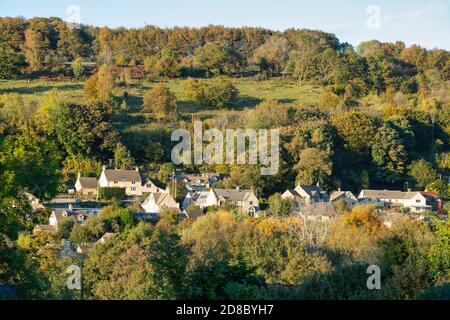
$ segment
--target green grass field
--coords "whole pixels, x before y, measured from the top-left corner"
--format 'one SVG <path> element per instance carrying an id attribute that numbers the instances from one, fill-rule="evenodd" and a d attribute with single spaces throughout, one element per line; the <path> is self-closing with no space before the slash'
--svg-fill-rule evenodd
<path id="1" fill-rule="evenodd" d="M 276 99 L 283 103 L 309 105 L 316 103 L 324 87 L 309 85 L 301 85 L 295 81 L 283 78 L 278 78 L 265 81 L 258 81 L 250 79 L 232 79 L 239 92 L 238 100 L 229 108 L 221 110 L 216 110 L 199 105 L 189 100 L 183 92 L 183 79 L 176 79 L 165 82 L 178 98 L 178 109 L 182 116 L 188 118 L 192 115 L 203 119 L 223 114 L 230 116 L 238 116 L 246 109 L 253 108 L 266 99 Z M 84 103 L 84 82 L 58 82 L 38 80 L 12 80 L 8 81 L 0 81 L 0 94 L 19 94 L 25 103 L 38 102 L 45 95 L 57 91 L 61 99 L 78 103 Z M 120 131 L 147 128 L 150 124 L 146 123 L 140 113 L 143 95 L 157 83 L 148 82 L 135 82 L 123 87 L 119 87 L 115 90 L 115 94 L 120 104 L 125 91 L 129 92 L 126 101 L 129 107 L 128 113 L 119 117 L 115 122 Z"/>
<path id="2" fill-rule="evenodd" d="M 234 84 L 238 88 L 240 93 L 238 101 L 232 106 L 231 110 L 241 110 L 254 107 L 265 99 L 277 99 L 284 103 L 290 103 L 311 104 L 316 102 L 322 90 L 321 86 L 304 85 L 300 86 L 298 82 L 288 79 L 278 78 L 265 81 L 257 81 L 249 79 L 233 79 Z M 18 93 L 26 100 L 39 100 L 39 97 L 48 93 L 54 90 L 58 91 L 62 98 L 77 102 L 84 102 L 83 94 L 84 82 L 59 82 L 35 80 L 29 82 L 25 80 L 2 80 L 0 83 L 0 94 L 11 93 Z M 178 99 L 180 112 L 184 114 L 207 113 L 211 111 L 204 108 L 193 103 L 186 98 L 183 93 L 183 79 L 176 79 L 165 82 L 176 95 Z M 142 83 L 133 83 L 126 87 L 118 88 L 116 91 L 117 96 L 122 95 L 123 91 L 128 91 L 129 95 L 128 103 L 134 110 L 138 111 L 142 103 L 143 94 L 152 87 L 155 83 L 144 82 Z"/>

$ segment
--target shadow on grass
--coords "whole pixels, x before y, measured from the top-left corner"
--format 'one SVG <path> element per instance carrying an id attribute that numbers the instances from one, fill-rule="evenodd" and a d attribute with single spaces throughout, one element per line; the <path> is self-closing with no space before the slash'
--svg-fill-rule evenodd
<path id="1" fill-rule="evenodd" d="M 129 95 L 126 99 L 126 101 L 129 107 L 129 112 L 133 113 L 137 113 L 141 111 L 143 102 L 143 98 L 135 95 Z"/>
<path id="2" fill-rule="evenodd" d="M 124 114 L 114 115 L 113 120 L 114 127 L 120 131 L 126 130 L 132 126 L 143 124 L 146 122 L 144 116 L 140 114 L 126 112 L 128 113 Z"/>
<path id="3" fill-rule="evenodd" d="M 190 101 L 178 101 L 177 103 L 178 111 L 183 115 L 196 113 L 210 109 L 213 109 L 208 107 L 202 106 L 194 102 Z"/>
<path id="4" fill-rule="evenodd" d="M 5 93 L 31 94 L 42 93 L 54 90 L 55 89 L 62 91 L 75 91 L 84 89 L 82 84 L 65 84 L 63 85 L 41 85 L 37 86 L 23 87 L 7 88 L 0 90 L 0 92 Z"/>
<path id="5" fill-rule="evenodd" d="M 246 108 L 254 108 L 262 102 L 262 100 L 258 98 L 253 97 L 243 95 L 245 96 L 239 96 L 236 102 L 232 104 L 231 108 L 235 110 L 242 110 Z"/>
<path id="6" fill-rule="evenodd" d="M 231 109 L 238 111 L 241 111 L 247 108 L 251 108 L 249 109 L 255 108 L 264 101 L 263 99 L 247 96 L 240 96 L 236 102 L 232 104 Z M 285 99 L 278 99 L 279 102 L 283 104 L 289 104 L 293 103 L 297 101 L 296 99 L 291 99 L 287 98 Z"/>

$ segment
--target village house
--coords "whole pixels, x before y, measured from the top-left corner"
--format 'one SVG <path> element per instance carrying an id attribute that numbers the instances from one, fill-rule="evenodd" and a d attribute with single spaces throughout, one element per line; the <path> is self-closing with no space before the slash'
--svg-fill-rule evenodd
<path id="1" fill-rule="evenodd" d="M 392 209 L 409 208 L 412 213 L 420 213 L 426 211 L 439 211 L 442 206 L 442 204 L 435 193 L 419 192 L 409 192 L 381 190 L 362 190 L 358 198 L 360 203 L 367 204 L 375 204 L 381 208 L 386 209 Z"/>
<path id="2" fill-rule="evenodd" d="M 35 235 L 44 234 L 42 233 L 51 234 L 56 232 L 56 228 L 54 226 L 50 225 L 36 225 L 33 230 L 33 234 Z"/>
<path id="3" fill-rule="evenodd" d="M 74 218 L 76 223 L 82 224 L 90 215 L 87 210 L 74 210 L 72 206 L 71 204 L 68 209 L 56 209 L 52 210 L 52 212 L 49 218 L 49 225 L 54 227 L 57 231 L 59 223 L 66 220 L 70 218 Z"/>
<path id="4" fill-rule="evenodd" d="M 49 225 L 54 227 L 57 231 L 59 223 L 66 220 L 70 217 L 74 215 L 74 212 L 67 209 L 54 209 L 51 214 L 49 218 Z"/>
<path id="5" fill-rule="evenodd" d="M 104 244 L 110 239 L 114 236 L 115 236 L 115 233 L 106 233 L 95 243 L 98 244 Z"/>
<path id="6" fill-rule="evenodd" d="M 134 170 L 107 170 L 104 165 L 99 181 L 99 186 L 103 188 L 121 188 L 125 189 L 125 194 L 128 196 L 142 196 L 142 179 L 139 172 L 138 167 Z"/>
<path id="7" fill-rule="evenodd" d="M 188 208 L 191 205 L 195 204 L 197 197 L 200 193 L 195 192 L 191 191 L 188 191 L 181 205 L 181 208 L 184 209 Z"/>
<path id="8" fill-rule="evenodd" d="M 206 200 L 208 196 L 209 192 L 210 191 L 196 192 L 192 191 L 188 191 L 182 203 L 182 209 L 186 209 L 187 208 L 191 205 L 195 205 L 203 209 L 204 208 L 206 207 Z"/>
<path id="9" fill-rule="evenodd" d="M 182 214 L 185 218 L 195 220 L 204 215 L 203 209 L 197 206 L 191 206 L 183 210 Z"/>
<path id="10" fill-rule="evenodd" d="M 146 200 L 142 203 L 141 207 L 143 208 L 146 213 L 155 214 L 159 214 L 165 209 L 171 209 L 180 210 L 179 205 L 169 193 L 165 192 L 163 193 L 151 193 Z"/>
<path id="11" fill-rule="evenodd" d="M 205 208 L 206 200 L 209 193 L 209 191 L 196 192 L 194 191 L 188 191 L 182 203 L 182 209 L 186 209 L 187 208 L 191 205 L 195 205 L 201 208 Z"/>
<path id="12" fill-rule="evenodd" d="M 310 186 L 299 185 L 295 189 L 291 190 L 287 190 L 286 192 L 282 194 L 282 198 L 294 201 L 297 206 L 309 205 L 310 204 L 322 202 L 329 202 L 330 200 L 329 196 L 326 191 L 325 191 L 319 186 Z"/>
<path id="13" fill-rule="evenodd" d="M 335 203 L 341 200 L 345 200 L 347 203 L 348 204 L 352 206 L 357 204 L 358 203 L 358 199 L 357 198 L 351 191 L 341 191 L 340 187 L 339 190 L 334 192 L 330 195 L 330 201 L 331 203 Z"/>
<path id="14" fill-rule="evenodd" d="M 29 202 L 32 209 L 32 213 L 36 213 L 41 212 L 46 210 L 46 207 L 41 203 L 39 199 L 30 193 L 25 193 L 25 194 L 27 197 Z"/>
<path id="15" fill-rule="evenodd" d="M 202 192 L 210 189 L 213 184 L 218 182 L 222 180 L 226 176 L 221 174 L 207 173 L 201 174 L 180 174 L 179 179 L 185 184 L 187 191 L 198 192 Z"/>
<path id="16" fill-rule="evenodd" d="M 157 186 L 152 180 L 148 179 L 142 184 L 142 193 L 162 193 L 167 192 L 167 189 Z"/>
<path id="17" fill-rule="evenodd" d="M 182 176 L 182 180 L 185 184 L 186 188 L 188 191 L 201 192 L 206 190 L 210 188 L 210 184 L 208 176 L 205 174 L 185 174 Z"/>
<path id="18" fill-rule="evenodd" d="M 382 215 L 383 224 L 389 229 L 392 229 L 394 225 L 401 223 L 405 221 L 410 221 L 412 220 L 411 215 L 406 214 L 397 212 L 391 212 L 386 214 Z"/>
<path id="19" fill-rule="evenodd" d="M 337 216 L 337 213 L 334 208 L 330 202 L 317 202 L 315 203 L 311 203 L 303 206 L 299 208 L 297 214 L 306 222 L 327 221 Z"/>
<path id="20" fill-rule="evenodd" d="M 86 255 L 94 248 L 95 244 L 96 243 L 81 243 L 83 244 L 79 244 L 76 249 L 76 252 L 81 255 Z"/>
<path id="21" fill-rule="evenodd" d="M 96 178 L 90 177 L 81 177 L 81 173 L 78 173 L 78 177 L 76 182 L 75 185 L 75 189 L 77 193 L 79 196 L 92 197 L 96 196 L 98 192 L 97 193 L 98 187 L 98 182 Z"/>
<path id="22" fill-rule="evenodd" d="M 258 199 L 252 190 L 243 190 L 239 188 L 233 189 L 214 189 L 214 188 L 209 191 L 207 198 L 206 196 L 204 207 L 218 206 L 222 206 L 226 204 L 230 204 L 234 205 L 243 212 L 252 216 L 256 216 L 259 211 L 259 201 Z"/>

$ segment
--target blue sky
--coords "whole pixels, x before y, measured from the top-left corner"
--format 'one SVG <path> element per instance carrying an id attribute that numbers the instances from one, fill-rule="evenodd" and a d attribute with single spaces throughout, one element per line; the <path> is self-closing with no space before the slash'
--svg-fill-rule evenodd
<path id="1" fill-rule="evenodd" d="M 403 40 L 407 45 L 417 43 L 429 48 L 439 47 L 450 50 L 450 0 L 352 0 L 342 0 L 338 1 L 324 0 L 224 0 L 220 1 L 210 0 L 100 0 L 0 0 L 0 16 L 23 16 L 28 18 L 35 16 L 57 16 L 66 20 L 70 19 L 71 14 L 66 12 L 69 6 L 74 5 L 79 6 L 81 22 L 98 26 L 111 26 L 139 27 L 149 24 L 165 27 L 177 26 L 204 26 L 210 24 L 219 24 L 229 26 L 260 26 L 280 31 L 290 27 L 318 29 L 336 34 L 340 40 L 355 44 L 365 40 L 376 39 L 383 41 Z M 367 25 L 368 20 L 377 22 L 370 29 Z"/>

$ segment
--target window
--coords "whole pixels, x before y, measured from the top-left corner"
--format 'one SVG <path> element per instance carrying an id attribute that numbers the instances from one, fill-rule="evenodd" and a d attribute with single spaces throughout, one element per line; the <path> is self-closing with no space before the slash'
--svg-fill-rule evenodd
<path id="1" fill-rule="evenodd" d="M 421 203 L 421 201 L 422 200 L 418 199 L 417 198 L 416 203 Z"/>
<path id="2" fill-rule="evenodd" d="M 136 187 L 132 187 L 131 190 L 132 191 L 136 191 Z"/>
<path id="3" fill-rule="evenodd" d="M 135 185 L 137 183 L 134 181 L 132 181 L 132 184 Z"/>
<path id="4" fill-rule="evenodd" d="M 118 181 L 114 181 L 114 184 L 118 184 Z"/>

